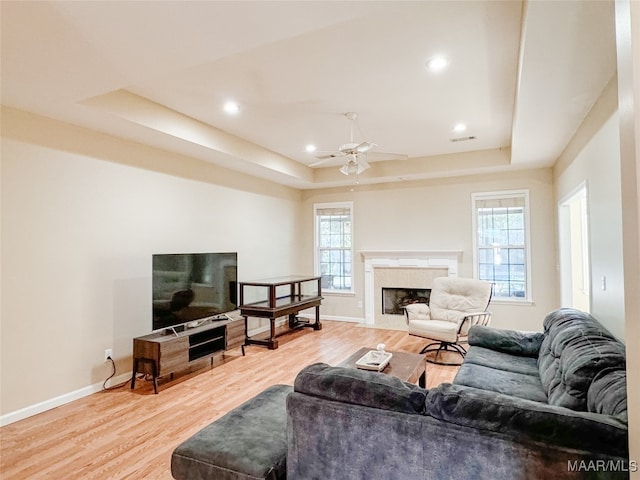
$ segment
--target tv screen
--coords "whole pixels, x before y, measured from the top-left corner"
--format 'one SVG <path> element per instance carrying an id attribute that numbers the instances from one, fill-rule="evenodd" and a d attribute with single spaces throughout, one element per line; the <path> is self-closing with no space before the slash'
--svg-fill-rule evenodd
<path id="1" fill-rule="evenodd" d="M 237 253 L 228 253 L 153 254 L 152 290 L 153 330 L 168 328 L 217 316 L 237 309 Z"/>

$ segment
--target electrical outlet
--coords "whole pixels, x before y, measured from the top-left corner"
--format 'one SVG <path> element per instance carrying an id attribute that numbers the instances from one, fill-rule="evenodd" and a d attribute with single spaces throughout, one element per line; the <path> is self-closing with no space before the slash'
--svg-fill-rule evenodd
<path id="1" fill-rule="evenodd" d="M 113 353 L 112 349 L 105 349 L 104 354 L 104 362 L 110 361 L 109 360 L 109 358 L 113 359 Z"/>

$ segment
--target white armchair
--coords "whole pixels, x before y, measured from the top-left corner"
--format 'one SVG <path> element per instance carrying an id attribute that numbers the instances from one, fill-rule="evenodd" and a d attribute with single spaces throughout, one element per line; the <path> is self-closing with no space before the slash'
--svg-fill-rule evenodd
<path id="1" fill-rule="evenodd" d="M 460 354 L 463 358 L 466 354 L 466 350 L 460 343 L 461 337 L 466 337 L 469 328 L 473 325 L 486 325 L 490 322 L 491 312 L 487 311 L 492 295 L 492 283 L 473 279 L 450 277 L 440 277 L 433 280 L 429 306 L 422 303 L 411 304 L 404 307 L 405 316 L 408 326 L 409 334 L 435 340 L 424 347 L 420 353 L 437 352 L 433 358 L 427 357 L 427 361 L 444 365 L 460 365 L 456 363 L 447 363 L 438 361 L 438 357 L 441 351 L 450 351 Z"/>

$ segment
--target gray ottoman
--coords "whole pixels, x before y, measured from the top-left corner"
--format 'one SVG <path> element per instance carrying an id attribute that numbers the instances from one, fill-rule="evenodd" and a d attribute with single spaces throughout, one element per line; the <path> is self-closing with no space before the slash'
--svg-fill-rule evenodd
<path id="1" fill-rule="evenodd" d="M 178 446 L 172 454 L 171 467 L 172 476 L 177 480 L 223 480 L 240 479 L 244 480 L 263 479 L 273 480 L 286 478 L 286 455 L 287 451 L 286 432 L 286 396 L 294 390 L 292 386 L 275 384 L 207 426 Z"/>

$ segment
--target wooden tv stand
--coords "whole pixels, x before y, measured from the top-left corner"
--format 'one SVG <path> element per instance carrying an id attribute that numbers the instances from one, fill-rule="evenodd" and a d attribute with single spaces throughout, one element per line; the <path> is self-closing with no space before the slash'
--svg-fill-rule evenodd
<path id="1" fill-rule="evenodd" d="M 248 282 L 240 282 L 239 309 L 245 321 L 245 338 L 243 349 L 244 355 L 244 346 L 253 344 L 266 346 L 270 349 L 278 348 L 277 336 L 275 332 L 275 322 L 278 317 L 289 316 L 289 330 L 283 333 L 289 333 L 300 328 L 309 327 L 321 331 L 322 325 L 320 320 L 319 309 L 322 300 L 321 291 L 321 277 L 293 276 L 287 276 Z M 270 322 L 270 333 L 268 339 L 251 338 L 248 334 L 248 319 L 249 317 L 268 318 Z M 302 319 L 296 315 L 307 308 L 315 308 L 315 323 Z M 250 303 L 245 303 L 246 299 Z"/>
<path id="2" fill-rule="evenodd" d="M 167 375 L 173 377 L 173 373 L 191 368 L 204 366 L 203 360 L 209 359 L 211 365 L 227 351 L 231 349 L 242 345 L 244 338 L 244 332 L 242 319 L 228 320 L 210 320 L 197 327 L 174 333 L 169 330 L 154 333 L 133 339 L 133 373 L 131 383 L 131 390 L 135 387 L 136 374 L 141 373 L 152 375 L 154 383 L 154 392 L 158 393 L 157 378 Z"/>

